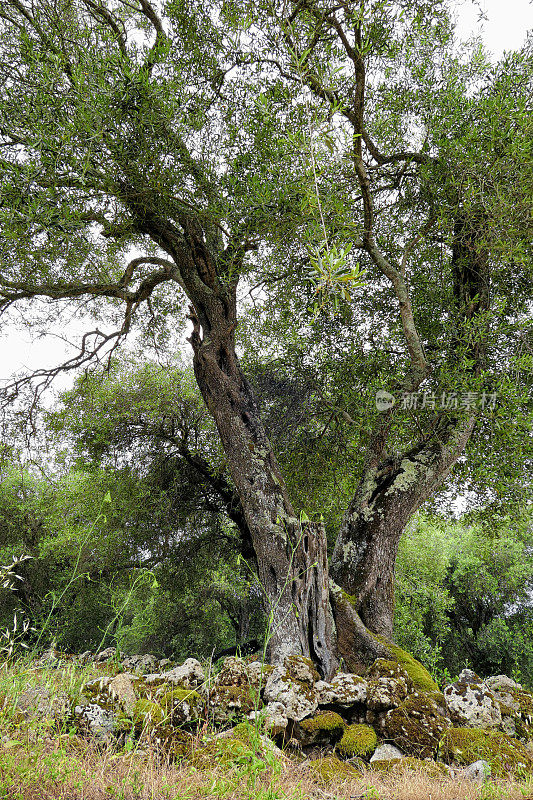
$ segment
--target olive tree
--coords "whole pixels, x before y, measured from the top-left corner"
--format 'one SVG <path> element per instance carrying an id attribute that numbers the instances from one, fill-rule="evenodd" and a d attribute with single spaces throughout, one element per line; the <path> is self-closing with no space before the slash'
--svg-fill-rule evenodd
<path id="1" fill-rule="evenodd" d="M 99 317 L 120 317 L 117 329 L 105 334 L 97 327 L 83 336 L 79 353 L 62 368 L 79 368 L 119 343 L 137 320 L 171 328 L 187 306 L 195 378 L 216 429 L 252 544 L 259 579 L 271 617 L 270 656 L 276 662 L 293 653 L 311 657 L 324 677 L 332 674 L 341 656 L 352 670 L 391 650 L 394 565 L 400 536 L 413 512 L 443 483 L 473 435 L 481 411 L 472 404 L 434 410 L 394 439 L 398 408 L 388 397 L 368 436 L 365 463 L 339 529 L 330 564 L 323 525 L 296 510 L 238 354 L 239 292 L 257 278 L 287 295 L 314 294 L 306 330 L 329 308 L 354 308 L 354 325 L 338 329 L 348 348 L 351 338 L 378 325 L 375 351 L 390 344 L 389 390 L 409 394 L 441 387 L 494 393 L 497 371 L 505 372 L 526 307 L 531 222 L 530 117 L 527 106 L 532 63 L 530 46 L 493 69 L 480 51 L 457 52 L 446 5 L 418 0 L 359 2 L 184 3 L 172 0 L 163 6 L 144 0 L 5 0 L 0 11 L 2 56 L 0 102 L 2 261 L 0 288 L 2 310 L 48 325 L 73 303 Z M 27 379 L 20 378 L 7 388 L 12 397 Z M 52 372 L 41 370 L 41 385 L 47 385 Z"/>

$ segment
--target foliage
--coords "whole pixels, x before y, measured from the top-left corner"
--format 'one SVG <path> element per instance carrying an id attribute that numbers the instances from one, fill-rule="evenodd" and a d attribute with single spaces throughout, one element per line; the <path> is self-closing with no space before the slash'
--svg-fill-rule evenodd
<path id="1" fill-rule="evenodd" d="M 13 470 L 2 484 L 0 512 L 0 552 L 3 556 L 31 547 L 32 559 L 21 564 L 18 597 L 2 604 L 1 623 L 7 625 L 19 605 L 39 633 L 40 646 L 53 641 L 67 650 L 78 651 L 97 648 L 112 641 L 132 653 L 149 651 L 177 657 L 205 655 L 234 643 L 236 637 L 256 634 L 259 598 L 244 577 L 240 582 L 231 530 L 225 536 L 220 525 L 206 519 L 200 527 L 197 516 L 188 520 L 186 508 L 176 519 L 171 490 L 157 489 L 135 476 L 129 468 L 113 470 L 93 468 L 89 471 L 71 470 L 51 483 Z M 97 515 L 106 495 L 105 514 Z M 37 640 L 35 632 L 26 638 L 30 642 Z M 19 506 L 16 498 L 25 490 Z"/>
<path id="2" fill-rule="evenodd" d="M 321 0 L 302 3 L 178 2 L 60 0 L 4 0 L 0 9 L 0 256 L 0 312 L 8 319 L 23 310 L 33 330 L 52 328 L 66 308 L 89 311 L 98 321 L 66 368 L 84 367 L 114 350 L 135 324 L 164 358 L 165 369 L 148 362 L 140 370 L 108 360 L 109 375 L 80 381 L 60 412 L 48 418 L 64 463 L 50 481 L 14 471 L 0 490 L 2 552 L 29 552 L 36 560 L 24 565 L 23 602 L 34 620 L 51 620 L 54 634 L 75 648 L 110 634 L 127 647 L 162 647 L 168 640 L 206 648 L 205 632 L 227 643 L 230 623 L 240 640 L 239 609 L 256 600 L 238 569 L 238 554 L 253 564 L 250 530 L 255 490 L 236 492 L 239 475 L 227 475 L 231 445 L 247 455 L 239 425 L 258 432 L 248 412 L 236 413 L 225 455 L 188 372 L 169 358 L 184 326 L 184 305 L 191 302 L 197 377 L 202 374 L 199 352 L 216 343 L 223 376 L 215 385 L 227 388 L 233 363 L 232 405 L 249 389 L 238 363 L 258 390 L 261 413 L 286 480 L 274 470 L 283 503 L 324 518 L 332 541 L 365 467 L 375 458 L 389 465 L 443 437 L 451 461 L 426 479 L 426 498 L 446 477 L 463 448 L 446 445 L 465 421 L 477 424 L 464 459 L 444 489 L 465 488 L 486 503 L 523 503 L 531 464 L 531 195 L 531 91 L 533 60 L 531 41 L 493 66 L 480 47 L 457 45 L 449 6 L 444 2 L 376 0 L 330 8 Z M 399 588 L 418 614 L 417 648 L 427 656 L 450 635 L 449 620 L 456 614 L 458 634 L 472 660 L 512 634 L 509 608 L 529 579 L 516 566 L 521 552 L 513 537 L 491 573 L 488 550 L 465 534 L 465 557 L 439 556 L 443 574 L 428 569 L 424 597 L 407 568 Z M 393 392 L 397 402 L 387 417 L 375 405 L 376 390 Z M 401 404 L 402 393 L 422 387 L 423 408 Z M 213 416 L 226 394 L 200 387 Z M 23 376 L 6 387 L 5 402 L 11 404 L 28 382 Z M 473 413 L 468 401 L 473 395 L 498 401 Z M 482 604 L 479 629 L 469 605 L 474 594 Z M 203 586 L 203 616 L 195 622 L 193 606 Z M 54 371 L 41 370 L 37 394 L 48 386 Z M 77 441 L 74 456 L 61 440 L 64 430 Z M 102 518 L 96 511 L 109 492 L 112 502 Z M 509 581 L 507 594 L 499 586 L 500 573 Z M 406 637 L 406 614 L 398 624 Z"/>
<path id="3" fill-rule="evenodd" d="M 493 518 L 489 524 L 465 518 L 457 523 L 441 517 L 419 516 L 406 532 L 400 544 L 397 575 L 396 632 L 399 642 L 419 658 L 438 675 L 455 675 L 466 666 L 481 674 L 509 674 L 528 685 L 533 685 L 533 650 L 531 646 L 532 615 L 531 594 L 533 586 L 532 533 L 530 512 L 525 511 L 515 518 L 507 516 L 497 521 Z"/>

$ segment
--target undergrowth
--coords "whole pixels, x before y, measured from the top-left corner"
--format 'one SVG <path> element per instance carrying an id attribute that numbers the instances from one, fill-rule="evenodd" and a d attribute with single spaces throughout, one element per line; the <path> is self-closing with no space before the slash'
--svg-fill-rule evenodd
<path id="1" fill-rule="evenodd" d="M 30 688 L 46 688 L 51 695 L 63 695 L 72 706 L 80 701 L 82 685 L 95 676 L 116 670 L 114 665 L 80 667 L 72 664 L 60 669 L 38 666 L 27 659 L 0 668 L 0 800 L 200 800 L 206 798 L 223 800 L 373 800 L 533 800 L 533 782 L 489 781 L 480 786 L 469 781 L 429 778 L 420 772 L 397 769 L 383 776 L 367 768 L 357 780 L 331 782 L 326 785 L 312 775 L 305 762 L 299 764 L 272 752 L 264 745 L 259 732 L 251 724 L 240 748 L 234 748 L 224 760 L 210 763 L 206 768 L 196 768 L 188 761 L 170 762 L 149 739 L 141 738 L 133 747 L 103 747 L 80 737 L 68 719 L 59 723 L 51 718 L 26 716 L 17 709 L 16 699 Z M 203 748 L 213 732 L 201 728 L 193 739 L 194 747 Z"/>

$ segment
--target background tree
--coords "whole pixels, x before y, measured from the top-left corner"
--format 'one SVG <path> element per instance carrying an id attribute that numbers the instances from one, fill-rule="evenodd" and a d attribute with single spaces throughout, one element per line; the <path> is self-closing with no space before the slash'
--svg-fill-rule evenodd
<path id="1" fill-rule="evenodd" d="M 276 608 L 270 656 L 277 661 L 290 652 L 311 655 L 324 675 L 330 675 L 342 655 L 351 669 L 389 651 L 393 619 L 393 572 L 400 536 L 411 515 L 444 481 L 472 435 L 480 411 L 471 407 L 438 409 L 408 426 L 395 406 L 370 424 L 362 476 L 342 520 L 330 566 L 335 583 L 329 583 L 325 531 L 297 514 L 237 353 L 238 288 L 258 277 L 284 283 L 286 293 L 309 286 L 316 314 L 331 296 L 356 309 L 352 322 L 343 331 L 348 352 L 355 332 L 374 339 L 374 348 L 387 354 L 377 380 L 394 391 L 493 391 L 507 379 L 513 344 L 522 333 L 528 298 L 531 174 L 527 166 L 531 143 L 528 103 L 532 59 L 529 45 L 493 70 L 478 52 L 457 54 L 445 4 L 412 1 L 400 5 L 382 0 L 364 5 L 313 3 L 256 7 L 166 4 L 163 18 L 147 0 L 136 3 L 64 0 L 59 4 L 6 0 L 0 12 L 3 64 L 0 121 L 3 150 L 2 215 L 2 308 L 11 310 L 46 299 L 45 312 L 78 298 L 98 314 L 124 312 L 115 333 L 86 333 L 80 352 L 66 367 L 77 368 L 119 341 L 145 309 L 163 330 L 185 297 L 190 304 L 195 379 L 217 429 L 227 467 L 242 508 L 267 605 Z M 363 266 L 367 272 L 364 298 L 358 298 Z M 528 356 L 513 365 L 521 377 Z M 131 259 L 132 246 L 143 253 Z"/>
<path id="2" fill-rule="evenodd" d="M 486 508 L 481 516 L 477 513 L 464 515 L 460 523 L 441 517 L 420 516 L 408 528 L 400 544 L 397 572 L 397 595 L 395 625 L 396 640 L 441 674 L 456 675 L 465 667 L 473 668 L 478 674 L 509 674 L 530 686 L 533 676 L 533 654 L 531 646 L 533 564 L 531 556 L 531 516 L 527 508 L 512 515 L 492 512 L 488 521 Z"/>

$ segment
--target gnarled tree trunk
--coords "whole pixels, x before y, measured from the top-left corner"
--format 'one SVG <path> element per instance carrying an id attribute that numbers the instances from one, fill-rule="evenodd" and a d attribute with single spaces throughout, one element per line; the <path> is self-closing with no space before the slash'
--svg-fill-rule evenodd
<path id="1" fill-rule="evenodd" d="M 206 295 L 191 314 L 194 328 L 191 340 L 194 352 L 194 369 L 198 385 L 217 426 L 226 457 L 229 471 L 235 483 L 255 552 L 259 581 L 263 591 L 269 620 L 269 657 L 274 662 L 281 662 L 286 655 L 299 654 L 312 658 L 323 677 L 330 677 L 337 665 L 333 622 L 329 600 L 329 584 L 326 537 L 323 525 L 299 520 L 290 502 L 278 464 L 261 422 L 251 389 L 242 372 L 235 352 L 234 333 L 236 320 L 235 291 L 230 288 L 222 300 L 219 294 Z"/>
<path id="2" fill-rule="evenodd" d="M 198 386 L 216 424 L 255 553 L 259 581 L 263 591 L 269 621 L 269 657 L 274 662 L 281 662 L 287 655 L 300 654 L 312 658 L 324 678 L 332 675 L 341 656 L 351 669 L 364 666 L 380 655 L 388 655 L 387 641 L 392 635 L 394 596 L 394 571 L 399 539 L 412 514 L 446 476 L 464 448 L 475 423 L 475 414 L 461 420 L 437 415 L 431 432 L 401 457 L 388 458 L 385 454 L 385 436 L 372 454 L 368 466 L 344 518 L 332 558 L 332 582 L 329 578 L 326 537 L 322 524 L 302 523 L 292 506 L 278 464 L 260 418 L 252 390 L 242 372 L 235 350 L 236 306 L 236 284 L 219 276 L 219 269 L 230 257 L 239 258 L 237 254 L 210 248 L 200 226 L 190 221 L 184 224 L 185 238 L 176 242 L 169 230 L 151 232 L 179 264 L 180 279 L 191 301 L 193 363 Z M 456 227 L 452 263 L 459 321 L 473 318 L 469 300 L 479 293 L 479 282 L 486 262 L 478 257 L 472 230 L 463 222 Z"/>
<path id="3" fill-rule="evenodd" d="M 435 427 L 431 435 L 415 449 L 396 459 L 388 459 L 367 469 L 343 520 L 331 561 L 331 576 L 349 599 L 350 608 L 357 614 L 362 625 L 371 632 L 387 639 L 392 639 L 394 607 L 394 571 L 400 537 L 413 514 L 444 479 L 463 450 L 475 424 L 475 415 L 460 422 L 448 420 Z M 345 620 L 343 608 L 337 600 L 335 607 L 339 609 L 335 615 L 338 631 L 339 651 L 346 661 L 362 661 L 367 650 L 366 661 L 376 658 L 374 640 L 363 642 L 352 653 L 342 629 L 343 624 L 353 625 L 353 619 Z"/>

